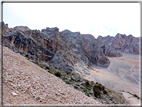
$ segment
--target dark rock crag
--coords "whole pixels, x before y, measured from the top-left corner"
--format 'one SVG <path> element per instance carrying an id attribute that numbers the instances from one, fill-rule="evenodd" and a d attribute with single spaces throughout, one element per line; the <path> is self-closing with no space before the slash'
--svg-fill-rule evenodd
<path id="1" fill-rule="evenodd" d="M 103 54 L 102 49 L 98 47 L 96 39 L 91 35 L 84 35 L 79 33 L 81 32 L 72 32 L 68 30 L 65 30 L 59 33 L 59 29 L 55 27 L 56 28 L 50 28 L 42 29 L 41 31 L 37 30 L 30 30 L 30 29 L 26 27 L 22 27 L 8 28 L 8 26 L 3 23 L 4 25 L 4 29 L 3 41 L 3 45 L 10 48 L 11 49 L 15 52 L 17 52 L 31 60 L 38 62 L 44 65 L 55 67 L 64 71 L 78 73 L 76 74 L 82 75 L 86 75 L 90 74 L 87 68 L 87 67 L 92 65 L 95 64 L 98 66 L 104 67 L 108 67 L 110 62 L 108 58 Z"/>
<path id="2" fill-rule="evenodd" d="M 105 56 L 118 57 L 122 55 L 115 50 L 119 48 L 120 47 L 116 47 L 113 41 L 113 37 L 108 37 L 104 38 L 99 36 L 96 40 L 93 35 L 87 34 L 80 34 L 80 32 L 72 32 L 68 30 L 65 30 L 61 32 L 60 33 L 58 27 L 52 28 L 48 28 L 40 30 L 32 30 L 25 26 L 17 26 L 13 28 L 8 28 L 8 24 L 3 23 L 3 45 L 10 48 L 11 49 L 15 52 L 17 52 L 31 60 L 39 63 L 43 65 L 55 67 L 61 70 L 69 72 L 72 72 L 79 75 L 89 75 L 90 73 L 88 69 L 87 68 L 92 65 L 96 65 L 102 67 L 108 67 L 110 63 L 109 59 Z M 120 50 L 124 52 L 126 51 L 127 52 L 125 48 L 123 49 L 122 47 L 126 47 L 129 49 L 130 47 L 123 44 L 121 44 L 125 46 L 122 46 Z M 135 53 L 137 53 L 137 48 L 134 47 Z M 111 39 L 111 42 L 107 42 L 110 41 Z M 132 40 L 135 41 L 137 40 Z M 110 43 L 112 44 L 107 44 Z"/>

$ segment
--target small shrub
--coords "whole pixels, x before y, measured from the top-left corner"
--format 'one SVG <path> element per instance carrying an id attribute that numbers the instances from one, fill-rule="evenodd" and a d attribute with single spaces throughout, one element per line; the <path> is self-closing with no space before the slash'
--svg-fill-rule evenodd
<path id="1" fill-rule="evenodd" d="M 92 86 L 95 84 L 92 80 L 91 83 Z"/>
<path id="2" fill-rule="evenodd" d="M 101 96 L 100 90 L 98 89 L 94 89 L 93 92 L 94 92 L 94 96 L 98 98 L 99 97 Z"/>
<path id="3" fill-rule="evenodd" d="M 89 97 L 91 96 L 87 93 L 84 94 Z"/>
<path id="4" fill-rule="evenodd" d="M 64 81 L 67 83 L 65 84 L 70 84 L 70 82 L 68 81 Z"/>
<path id="5" fill-rule="evenodd" d="M 56 72 L 55 75 L 55 76 L 60 77 L 61 77 L 61 73 L 60 72 Z"/>
<path id="6" fill-rule="evenodd" d="M 71 77 L 71 80 L 74 81 L 74 79 L 75 78 Z"/>
<path id="7" fill-rule="evenodd" d="M 52 74 L 54 74 L 55 71 L 51 66 L 50 69 L 49 69 Z"/>
<path id="8" fill-rule="evenodd" d="M 94 85 L 93 90 L 97 89 L 97 87 L 98 86 Z"/>
<path id="9" fill-rule="evenodd" d="M 45 68 L 46 69 L 50 69 L 47 65 Z"/>
<path id="10" fill-rule="evenodd" d="M 78 87 L 76 86 L 73 87 L 76 89 L 78 89 Z"/>
<path id="11" fill-rule="evenodd" d="M 103 90 L 103 93 L 105 94 L 109 93 L 105 90 Z"/>
<path id="12" fill-rule="evenodd" d="M 83 92 L 87 92 L 88 91 L 84 89 Z"/>
<path id="13" fill-rule="evenodd" d="M 78 76 L 76 79 L 76 82 L 80 82 L 81 80 L 80 76 L 79 78 Z"/>
<path id="14" fill-rule="evenodd" d="M 88 87 L 90 85 L 88 80 L 87 79 L 85 83 Z"/>
<path id="15" fill-rule="evenodd" d="M 79 88 L 83 89 L 85 88 L 81 87 Z"/>
<path id="16" fill-rule="evenodd" d="M 102 90 L 105 90 L 105 86 L 102 86 Z"/>
<path id="17" fill-rule="evenodd" d="M 101 92 L 103 89 L 101 84 L 98 84 L 98 88 Z"/>
<path id="18" fill-rule="evenodd" d="M 101 91 L 105 90 L 105 88 L 102 84 L 98 83 L 100 84 L 96 84 L 95 87 L 96 88 L 97 88 Z"/>
<path id="19" fill-rule="evenodd" d="M 139 98 L 135 93 L 133 96 L 138 98 L 139 100 Z"/>
<path id="20" fill-rule="evenodd" d="M 84 83 L 81 83 L 82 86 L 84 86 Z"/>
<path id="21" fill-rule="evenodd" d="M 95 85 L 93 88 L 93 92 L 95 97 L 97 97 L 97 98 L 101 96 L 101 93 L 99 89 L 98 90 L 98 85 Z"/>

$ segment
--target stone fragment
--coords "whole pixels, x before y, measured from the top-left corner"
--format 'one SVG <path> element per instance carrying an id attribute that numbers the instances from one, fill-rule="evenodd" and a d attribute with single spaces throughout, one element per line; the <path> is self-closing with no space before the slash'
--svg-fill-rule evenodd
<path id="1" fill-rule="evenodd" d="M 17 96 L 18 94 L 14 92 L 10 93 L 14 96 Z"/>
<path id="2" fill-rule="evenodd" d="M 29 91 L 30 87 L 30 86 L 26 86 L 26 87 Z"/>

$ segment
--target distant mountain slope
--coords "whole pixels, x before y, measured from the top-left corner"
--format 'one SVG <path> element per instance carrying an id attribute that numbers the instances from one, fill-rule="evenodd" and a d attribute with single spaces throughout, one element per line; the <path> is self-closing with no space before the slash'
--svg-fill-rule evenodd
<path id="1" fill-rule="evenodd" d="M 13 52 L 9 49 L 7 47 L 3 47 L 3 89 L 3 101 L 4 105 L 9 104 L 96 104 L 102 104 L 97 101 L 90 97 L 90 98 L 81 92 L 68 85 L 59 78 L 49 73 L 35 64 L 29 61 L 18 53 Z"/>
<path id="2" fill-rule="evenodd" d="M 108 46 L 110 50 L 110 47 L 116 50 L 118 50 L 125 53 L 132 54 L 139 54 L 139 40 L 140 42 L 139 38 L 133 37 L 132 35 L 126 36 L 124 33 L 124 35 L 119 33 L 114 37 L 108 36 L 104 37 L 100 36 L 97 38 L 98 42 L 102 43 L 101 44 L 103 43 L 106 47 L 107 48 Z M 109 52 L 107 50 L 109 49 L 106 49 L 105 54 L 109 56 Z"/>
<path id="3" fill-rule="evenodd" d="M 95 66 L 91 66 L 93 67 L 89 69 L 91 70 L 90 76 L 93 80 L 101 83 L 105 86 L 119 92 L 121 90 L 126 91 L 124 92 L 129 92 L 133 94 L 135 94 L 140 97 L 140 77 L 141 79 L 140 72 L 140 64 L 139 60 L 140 56 L 138 55 L 127 54 L 122 52 L 119 52 L 124 56 L 120 57 L 108 57 L 110 61 L 110 64 L 108 68 L 103 68 Z"/>

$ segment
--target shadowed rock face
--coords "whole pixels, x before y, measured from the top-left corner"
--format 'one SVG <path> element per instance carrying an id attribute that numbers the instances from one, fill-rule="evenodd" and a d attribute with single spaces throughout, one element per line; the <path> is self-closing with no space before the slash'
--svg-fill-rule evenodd
<path id="1" fill-rule="evenodd" d="M 19 53 L 24 56 L 32 60 L 48 66 L 49 65 L 53 67 L 55 67 L 64 71 L 70 72 L 74 72 L 80 75 L 87 75 L 90 73 L 87 68 L 89 66 L 94 64 L 103 67 L 108 67 L 110 62 L 104 54 L 102 48 L 100 48 L 97 41 L 92 35 L 88 35 L 80 34 L 80 32 L 72 32 L 68 30 L 65 30 L 59 33 L 59 29 L 55 27 L 56 28 L 50 28 L 42 29 L 42 31 L 36 30 L 30 30 L 30 29 L 26 27 L 22 27 L 8 28 L 7 26 L 7 29 L 13 29 L 8 31 L 4 30 L 3 41 L 3 45 L 7 47 L 8 47 L 14 51 Z"/>

